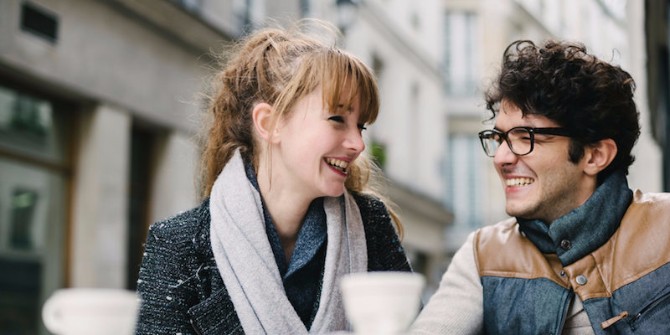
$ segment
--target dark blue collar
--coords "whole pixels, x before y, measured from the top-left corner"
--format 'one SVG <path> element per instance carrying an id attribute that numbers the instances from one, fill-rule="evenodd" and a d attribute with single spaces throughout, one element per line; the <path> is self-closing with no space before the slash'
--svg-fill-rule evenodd
<path id="1" fill-rule="evenodd" d="M 529 220 L 517 218 L 521 231 L 544 253 L 557 254 L 562 264 L 566 266 L 582 258 L 598 248 L 606 242 L 618 228 L 621 220 L 632 200 L 633 194 L 628 185 L 624 172 L 615 172 L 607 178 L 604 181 L 584 204 L 565 215 L 548 224 L 540 220 Z"/>

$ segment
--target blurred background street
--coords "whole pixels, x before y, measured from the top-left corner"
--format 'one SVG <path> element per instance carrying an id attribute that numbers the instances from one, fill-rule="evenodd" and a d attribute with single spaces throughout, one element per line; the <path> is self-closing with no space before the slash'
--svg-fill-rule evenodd
<path id="1" fill-rule="evenodd" d="M 482 151 L 476 132 L 491 127 L 481 94 L 498 68 L 503 49 L 516 38 L 540 42 L 553 37 L 582 42 L 601 58 L 621 66 L 635 77 L 642 132 L 634 152 L 636 159 L 629 176 L 629 186 L 651 192 L 670 191 L 670 0 L 178 0 L 0 0 L 0 335 L 48 334 L 40 320 L 41 305 L 57 288 L 69 287 L 135 288 L 148 225 L 197 205 L 198 138 L 201 128 L 201 95 L 215 63 L 212 53 L 217 53 L 252 29 L 276 23 L 286 24 L 305 17 L 328 20 L 344 31 L 340 45 L 366 62 L 378 77 L 382 100 L 380 117 L 365 133 L 366 145 L 388 178 L 383 191 L 396 205 L 405 228 L 404 244 L 415 269 L 427 277 L 426 297 L 433 293 L 452 256 L 470 231 L 505 218 L 503 193 L 491 161 Z"/>

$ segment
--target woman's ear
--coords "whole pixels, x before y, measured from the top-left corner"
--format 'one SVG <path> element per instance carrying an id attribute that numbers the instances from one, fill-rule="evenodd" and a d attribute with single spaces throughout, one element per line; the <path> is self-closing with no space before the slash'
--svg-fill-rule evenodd
<path id="1" fill-rule="evenodd" d="M 276 122 L 274 122 L 274 116 L 273 114 L 274 110 L 270 104 L 262 102 L 255 105 L 252 111 L 252 116 L 253 120 L 254 128 L 256 132 L 260 138 L 267 142 L 274 141 L 276 140 Z"/>
<path id="2" fill-rule="evenodd" d="M 585 166 L 585 172 L 590 175 L 595 176 L 601 171 L 605 169 L 615 158 L 618 150 L 616 143 L 613 139 L 607 138 L 586 147 L 585 152 L 586 159 Z"/>

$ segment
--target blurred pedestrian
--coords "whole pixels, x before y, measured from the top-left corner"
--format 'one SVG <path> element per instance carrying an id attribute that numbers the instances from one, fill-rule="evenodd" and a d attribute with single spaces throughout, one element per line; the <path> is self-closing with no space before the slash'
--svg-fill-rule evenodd
<path id="1" fill-rule="evenodd" d="M 670 244 L 666 242 L 670 233 L 670 193 L 645 193 L 629 189 L 626 176 L 634 158 L 631 151 L 640 133 L 637 111 L 633 96 L 635 84 L 631 76 L 619 67 L 596 58 L 581 44 L 555 41 L 537 45 L 529 41 L 516 41 L 504 51 L 501 73 L 486 95 L 487 108 L 492 112 L 495 126 L 479 133 L 484 152 L 491 157 L 501 180 L 506 199 L 506 211 L 512 218 L 473 232 L 454 257 L 436 293 L 429 301 L 413 326 L 412 334 L 670 334 Z"/>
<path id="2" fill-rule="evenodd" d="M 203 153 L 203 192 L 208 198 L 196 208 L 152 225 L 147 238 L 145 254 L 139 275 L 138 290 L 142 300 L 136 334 L 295 334 L 335 332 L 348 329 L 338 286 L 340 277 L 351 272 L 380 271 L 411 271 L 396 231 L 400 228 L 397 218 L 369 186 L 375 172 L 365 155 L 362 131 L 377 118 L 379 110 L 378 87 L 372 71 L 356 57 L 304 32 L 304 24 L 291 29 L 266 28 L 246 37 L 215 78 L 209 106 L 208 134 Z M 323 22 L 306 26 L 332 32 Z"/>

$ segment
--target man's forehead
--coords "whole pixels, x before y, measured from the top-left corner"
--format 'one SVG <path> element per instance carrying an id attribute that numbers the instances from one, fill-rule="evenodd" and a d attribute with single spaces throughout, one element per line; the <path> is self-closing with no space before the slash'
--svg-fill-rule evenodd
<path id="1" fill-rule="evenodd" d="M 520 126 L 539 127 L 554 127 L 558 126 L 557 122 L 550 119 L 543 115 L 529 113 L 524 115 L 518 107 L 512 109 L 508 108 L 505 109 L 501 108 L 500 113 L 497 114 L 495 120 L 495 129 L 502 129 Z"/>

